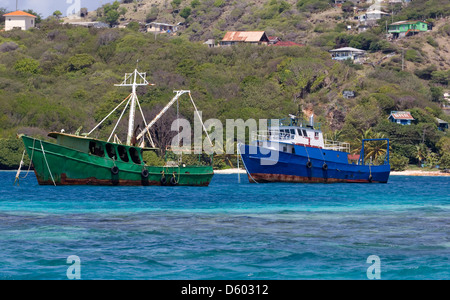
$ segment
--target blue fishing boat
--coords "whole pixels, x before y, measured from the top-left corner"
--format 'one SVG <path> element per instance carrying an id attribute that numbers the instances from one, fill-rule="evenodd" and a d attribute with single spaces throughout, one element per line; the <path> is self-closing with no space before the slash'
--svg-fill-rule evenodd
<path id="1" fill-rule="evenodd" d="M 361 183 L 387 183 L 390 175 L 389 152 L 389 139 L 363 139 L 360 156 L 350 155 L 350 144 L 347 143 L 325 140 L 319 125 L 315 124 L 312 116 L 309 123 L 291 115 L 289 119 L 280 120 L 276 126 L 269 126 L 267 130 L 252 133 L 249 145 L 243 144 L 238 144 L 238 149 L 245 167 L 250 182 L 260 183 L 265 182 L 331 183 L 336 182 Z M 371 160 L 365 161 L 364 143 L 385 141 L 387 150 L 383 162 L 379 165 L 373 164 Z"/>

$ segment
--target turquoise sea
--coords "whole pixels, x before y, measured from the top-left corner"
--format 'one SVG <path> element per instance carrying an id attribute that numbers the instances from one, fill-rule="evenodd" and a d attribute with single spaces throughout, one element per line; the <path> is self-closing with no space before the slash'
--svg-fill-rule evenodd
<path id="1" fill-rule="evenodd" d="M 238 185 L 238 175 L 215 175 L 210 187 L 101 187 L 39 186 L 33 173 L 20 182 L 20 186 L 13 186 L 15 172 L 0 172 L 0 279 L 68 279 L 67 272 L 71 265 L 68 256 L 77 256 L 79 260 L 79 274 L 82 279 L 179 279 L 183 280 L 232 279 L 238 280 L 319 279 L 368 279 L 367 270 L 372 264 L 366 260 L 373 254 L 379 258 L 379 274 L 382 279 L 450 279 L 450 177 L 422 177 L 392 176 L 387 184 L 251 184 L 241 175 L 242 183 Z"/>

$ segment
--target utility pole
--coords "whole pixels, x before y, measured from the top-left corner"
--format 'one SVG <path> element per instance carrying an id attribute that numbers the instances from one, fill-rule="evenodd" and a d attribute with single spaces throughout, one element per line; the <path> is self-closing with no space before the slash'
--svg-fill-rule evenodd
<path id="1" fill-rule="evenodd" d="M 18 0 L 16 0 L 16 12 L 18 9 Z"/>

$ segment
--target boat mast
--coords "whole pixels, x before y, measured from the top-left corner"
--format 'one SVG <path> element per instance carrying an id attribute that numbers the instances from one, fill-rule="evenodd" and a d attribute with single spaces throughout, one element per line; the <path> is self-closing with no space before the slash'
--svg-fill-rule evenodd
<path id="1" fill-rule="evenodd" d="M 120 84 L 116 84 L 115 86 L 128 87 L 132 87 L 131 101 L 130 106 L 130 110 L 128 126 L 127 140 L 126 145 L 130 146 L 132 138 L 134 134 L 135 118 L 136 109 L 136 105 L 138 101 L 136 90 L 138 86 L 143 86 L 152 85 L 147 82 L 146 77 L 146 73 L 140 73 L 137 69 L 132 73 L 126 73 L 124 81 Z"/>

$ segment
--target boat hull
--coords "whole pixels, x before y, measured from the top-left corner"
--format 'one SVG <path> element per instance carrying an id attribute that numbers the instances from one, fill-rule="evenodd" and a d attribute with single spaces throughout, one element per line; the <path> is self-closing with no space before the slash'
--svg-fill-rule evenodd
<path id="1" fill-rule="evenodd" d="M 296 146 L 295 153 L 289 153 L 253 146 L 240 144 L 239 148 L 243 162 L 247 171 L 248 178 L 250 183 L 277 182 L 310 183 L 336 183 L 340 182 L 349 183 L 387 183 L 390 175 L 390 165 L 385 165 L 378 166 L 360 165 L 352 164 L 348 163 L 347 153 L 343 152 L 300 146 Z"/>
<path id="2" fill-rule="evenodd" d="M 32 161 L 37 180 L 40 185 L 91 185 L 114 186 L 148 186 L 152 185 L 183 186 L 208 186 L 214 174 L 212 166 L 177 166 L 173 167 L 155 166 L 146 166 L 129 162 L 115 161 L 108 158 L 96 156 L 56 144 L 43 141 L 26 136 L 22 136 L 23 141 L 28 155 Z"/>

